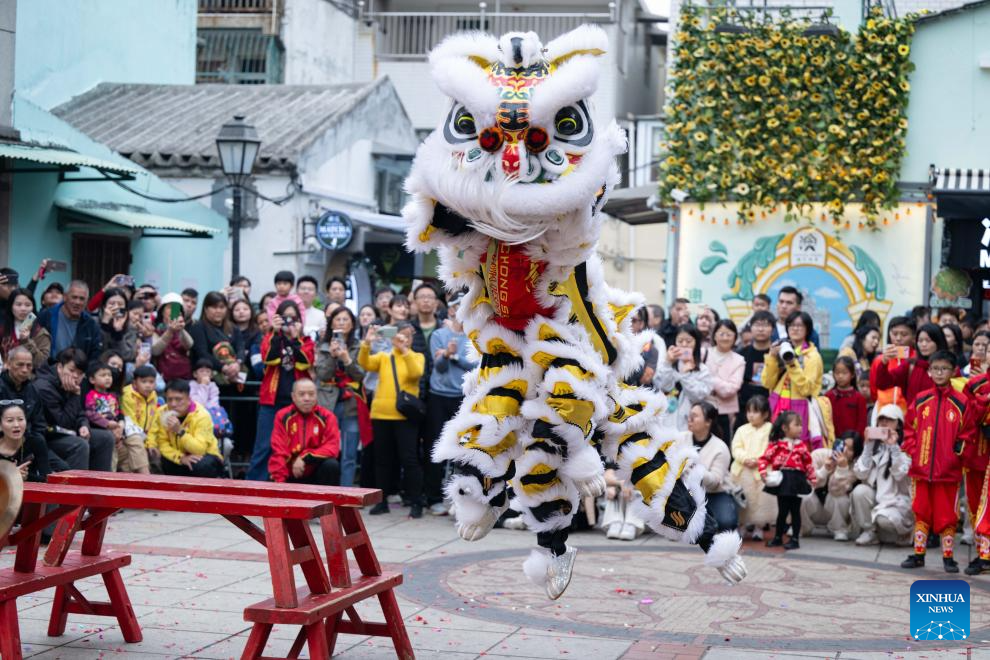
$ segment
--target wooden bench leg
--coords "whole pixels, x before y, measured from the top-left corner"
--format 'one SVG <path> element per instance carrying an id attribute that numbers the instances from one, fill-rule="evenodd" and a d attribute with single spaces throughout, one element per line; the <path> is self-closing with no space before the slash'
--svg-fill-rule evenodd
<path id="1" fill-rule="evenodd" d="M 378 596 L 387 626 L 394 644 L 397 658 L 401 660 L 414 660 L 414 654 L 395 595 L 392 589 L 381 592 Z"/>
<path id="2" fill-rule="evenodd" d="M 330 654 L 324 624 L 320 621 L 305 626 L 307 635 L 309 654 L 310 660 L 329 660 Z"/>
<path id="3" fill-rule="evenodd" d="M 342 613 L 339 613 L 327 618 L 325 624 L 328 653 L 332 658 L 338 636 L 338 624 L 342 617 Z"/>
<path id="4" fill-rule="evenodd" d="M 0 602 L 0 659 L 5 660 L 22 660 L 21 644 L 16 604 L 16 598 Z"/>
<path id="5" fill-rule="evenodd" d="M 262 657 L 263 653 L 268 641 L 272 628 L 272 624 L 260 623 L 254 623 L 240 660 L 255 660 Z"/>
<path id="6" fill-rule="evenodd" d="M 103 578 L 113 612 L 119 623 L 125 642 L 134 643 L 142 641 L 143 636 L 118 568 L 103 574 Z"/>
<path id="7" fill-rule="evenodd" d="M 68 606 L 69 595 L 64 585 L 56 587 L 48 629 L 48 636 L 53 637 L 57 637 L 64 634 L 67 623 Z"/>

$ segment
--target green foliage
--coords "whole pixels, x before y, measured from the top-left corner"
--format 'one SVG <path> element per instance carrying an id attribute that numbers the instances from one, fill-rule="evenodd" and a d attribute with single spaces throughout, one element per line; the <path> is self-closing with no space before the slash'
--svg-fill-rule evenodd
<path id="1" fill-rule="evenodd" d="M 896 181 L 903 156 L 909 86 L 908 75 L 913 68 L 909 58 L 914 16 L 891 20 L 875 7 L 854 38 L 844 30 L 836 37 L 803 35 L 808 23 L 783 16 L 780 21 L 771 22 L 725 9 L 710 17 L 706 26 L 699 7 L 683 4 L 666 111 L 665 161 L 661 165 L 660 194 L 665 203 L 672 204 L 671 190 L 685 190 L 694 201 L 737 200 L 741 203 L 740 217 L 743 222 L 753 221 L 756 211 L 784 206 L 789 216 L 807 215 L 812 203 L 825 203 L 834 223 L 839 223 L 848 202 L 862 202 L 868 226 L 875 229 L 877 214 L 898 202 Z M 714 26 L 723 20 L 748 27 L 747 33 L 715 33 Z"/>

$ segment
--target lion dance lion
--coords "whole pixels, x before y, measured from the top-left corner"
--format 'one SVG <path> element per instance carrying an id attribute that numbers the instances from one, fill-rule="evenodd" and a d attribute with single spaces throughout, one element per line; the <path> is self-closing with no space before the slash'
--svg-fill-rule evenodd
<path id="1" fill-rule="evenodd" d="M 608 41 L 602 29 L 586 24 L 544 45 L 535 33 L 509 33 L 499 38 L 483 33 L 454 34 L 429 54 L 435 84 L 453 100 L 445 120 L 419 147 L 405 187 L 412 197 L 404 210 L 409 250 L 440 253 L 440 275 L 449 290 L 466 290 L 458 315 L 481 363 L 464 381 L 465 400 L 434 446 L 433 461 L 451 461 L 454 474 L 446 486 L 461 537 L 472 542 L 486 536 L 512 500 L 539 543 L 523 564 L 525 574 L 555 600 L 570 582 L 576 550 L 567 544 L 567 531 L 581 496 L 599 496 L 605 488 L 603 459 L 618 466 L 619 475 L 643 495 L 638 511 L 654 531 L 674 540 L 696 543 L 706 552 L 706 560 L 731 584 L 741 581 L 747 572 L 738 554 L 741 541 L 736 531 L 716 533 L 714 519 L 706 514 L 701 467 L 691 439 L 661 428 L 666 398 L 652 390 L 624 385 L 623 379 L 641 365 L 640 345 L 631 333 L 629 315 L 643 303 L 642 296 L 617 290 L 606 284 L 595 248 L 600 232 L 600 211 L 619 174 L 614 159 L 626 149 L 626 137 L 614 121 L 595 123 L 590 102 Z"/>

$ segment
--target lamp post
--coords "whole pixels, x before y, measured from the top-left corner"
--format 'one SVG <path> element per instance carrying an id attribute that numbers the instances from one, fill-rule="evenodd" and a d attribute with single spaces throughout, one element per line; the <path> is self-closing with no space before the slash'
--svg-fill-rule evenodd
<path id="1" fill-rule="evenodd" d="M 232 237 L 232 277 L 240 275 L 240 234 L 242 189 L 252 171 L 254 162 L 260 149 L 261 142 L 254 127 L 244 121 L 244 115 L 234 115 L 233 120 L 223 125 L 216 139 L 216 144 L 222 170 L 232 186 L 232 200 L 233 204 L 231 221 Z"/>

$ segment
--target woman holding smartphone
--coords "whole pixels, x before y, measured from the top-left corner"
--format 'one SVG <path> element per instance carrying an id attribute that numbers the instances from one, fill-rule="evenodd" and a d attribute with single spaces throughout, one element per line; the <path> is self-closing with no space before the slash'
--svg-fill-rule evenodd
<path id="1" fill-rule="evenodd" d="M 357 361 L 360 343 L 357 337 L 355 316 L 347 307 L 339 306 L 328 318 L 328 324 L 317 348 L 314 372 L 317 382 L 317 393 L 319 405 L 333 412 L 338 421 L 341 437 L 340 474 L 340 486 L 352 487 L 357 466 L 358 448 L 363 438 L 360 429 L 364 426 L 366 439 L 370 443 L 370 421 L 366 395 L 363 388 L 364 370 Z"/>
<path id="2" fill-rule="evenodd" d="M 10 326 L 4 330 L 4 334 L 0 342 L 0 353 L 6 363 L 8 350 L 16 346 L 23 346 L 29 350 L 32 356 L 32 361 L 35 369 L 47 363 L 51 350 L 51 337 L 47 330 L 37 322 L 36 309 L 33 296 L 25 289 L 14 289 L 7 299 L 8 310 L 4 316 L 10 320 Z"/>
<path id="3" fill-rule="evenodd" d="M 987 370 L 987 366 L 988 348 L 990 348 L 990 331 L 986 330 L 978 331 L 973 337 L 972 344 L 973 349 L 968 363 L 962 372 L 966 377 L 970 377 L 984 374 Z"/>
<path id="4" fill-rule="evenodd" d="M 831 424 L 831 419 L 825 419 L 816 399 L 822 390 L 823 361 L 815 345 L 810 341 L 813 331 L 813 321 L 807 312 L 793 312 L 786 320 L 787 342 L 779 341 L 772 345 L 766 359 L 765 367 L 761 376 L 763 384 L 770 392 L 769 400 L 774 421 L 782 411 L 792 411 L 798 414 L 802 422 L 802 439 L 813 450 L 823 446 L 827 429 Z"/>
<path id="5" fill-rule="evenodd" d="M 656 388 L 664 393 L 667 398 L 668 406 L 665 424 L 680 431 L 688 431 L 688 419 L 692 406 L 706 399 L 713 391 L 712 377 L 707 366 L 703 363 L 701 355 L 703 340 L 701 333 L 690 323 L 678 327 L 675 337 L 675 345 L 666 349 L 664 358 L 658 361 L 657 373 L 654 382 Z"/>
<path id="6" fill-rule="evenodd" d="M 104 350 L 114 350 L 122 356 L 125 362 L 133 362 L 137 354 L 137 342 L 135 333 L 129 333 L 128 298 L 122 289 L 113 288 L 105 291 L 99 310 L 99 320 L 102 333 Z"/>
<path id="7" fill-rule="evenodd" d="M 908 347 L 893 345 L 886 346 L 881 358 L 875 367 L 874 373 L 876 387 L 881 390 L 897 387 L 903 394 L 903 411 L 921 392 L 936 387 L 928 372 L 929 368 L 928 359 L 939 350 L 947 350 L 945 335 L 940 327 L 931 323 L 922 326 L 916 333 L 915 348 L 912 352 Z"/>

